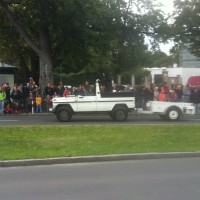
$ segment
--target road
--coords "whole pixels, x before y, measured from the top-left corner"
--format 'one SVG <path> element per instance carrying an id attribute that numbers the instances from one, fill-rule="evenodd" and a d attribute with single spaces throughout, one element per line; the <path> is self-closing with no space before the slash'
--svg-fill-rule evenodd
<path id="1" fill-rule="evenodd" d="M 5 200 L 90 200 L 190 200 L 188 199 L 199 200 L 200 192 L 200 158 L 184 158 L 180 159 L 165 159 L 112 162 L 90 163 L 61 165 L 41 166 L 29 167 L 7 168 L 0 168 L 0 199 Z"/>
<path id="2" fill-rule="evenodd" d="M 0 116 L 0 126 L 13 125 L 102 125 L 121 124 L 136 125 L 155 124 L 199 124 L 200 122 L 200 115 L 196 115 L 192 116 L 191 115 L 185 116 L 184 119 L 179 120 L 181 121 L 175 122 L 165 121 L 159 118 L 159 116 L 155 115 L 137 115 L 133 114 L 129 115 L 128 120 L 124 122 L 121 123 L 112 121 L 110 117 L 107 115 L 100 114 L 98 115 L 75 115 L 73 116 L 71 121 L 63 123 L 64 122 L 59 122 L 53 114 L 24 114 L 22 115 L 8 115 Z"/>

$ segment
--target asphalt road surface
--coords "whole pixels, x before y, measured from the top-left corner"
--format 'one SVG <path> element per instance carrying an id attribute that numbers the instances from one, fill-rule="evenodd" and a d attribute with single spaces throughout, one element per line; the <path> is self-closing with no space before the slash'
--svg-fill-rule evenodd
<path id="1" fill-rule="evenodd" d="M 110 117 L 107 115 L 100 114 L 96 115 L 95 114 L 89 115 L 91 114 L 74 115 L 71 120 L 70 122 L 59 122 L 53 114 L 22 114 L 20 115 L 8 115 L 0 116 L 0 126 L 13 125 L 96 125 L 127 124 L 132 125 L 159 124 L 199 124 L 200 122 L 200 115 L 192 115 L 184 116 L 184 118 L 177 122 L 165 121 L 161 119 L 158 115 L 145 115 L 139 114 L 141 115 L 130 114 L 126 122 L 116 122 L 112 121 Z"/>
<path id="2" fill-rule="evenodd" d="M 62 165 L 40 166 L 30 167 L 6 168 L 0 168 L 0 199 L 3 200 L 199 200 L 200 194 L 200 158 L 184 158 L 180 159 L 164 159 L 110 162 L 94 163 L 74 164 Z"/>

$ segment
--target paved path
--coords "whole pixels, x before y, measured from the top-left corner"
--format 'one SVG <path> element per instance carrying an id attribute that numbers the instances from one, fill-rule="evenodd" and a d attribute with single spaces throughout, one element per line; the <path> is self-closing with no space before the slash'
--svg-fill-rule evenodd
<path id="1" fill-rule="evenodd" d="M 43 165 L 64 164 L 78 163 L 93 162 L 117 161 L 128 160 L 135 160 L 156 159 L 177 158 L 200 157 L 200 152 L 172 152 L 168 153 L 151 153 L 131 154 L 122 154 L 112 155 L 92 156 L 72 157 L 51 158 L 45 159 L 34 159 L 18 160 L 0 161 L 0 167 L 7 167 L 26 166 Z"/>

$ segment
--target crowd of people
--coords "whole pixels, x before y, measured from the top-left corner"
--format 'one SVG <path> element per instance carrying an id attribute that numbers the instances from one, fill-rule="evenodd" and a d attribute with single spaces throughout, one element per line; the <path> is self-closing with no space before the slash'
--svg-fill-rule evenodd
<path id="1" fill-rule="evenodd" d="M 4 83 L 4 84 L 0 86 L 0 114 L 9 114 L 28 113 L 32 113 L 34 112 L 39 113 L 44 112 L 48 112 L 52 102 L 51 103 L 52 98 L 57 97 L 66 97 L 70 95 L 85 95 L 83 96 L 95 94 L 94 93 L 94 92 L 89 86 L 89 82 L 87 81 L 82 85 L 78 87 L 64 86 L 62 82 L 60 82 L 58 86 L 56 86 L 52 83 L 48 83 L 43 92 L 36 84 L 34 80 L 30 80 L 26 85 L 21 85 L 15 84 L 13 88 L 10 87 L 9 83 Z"/>
<path id="2" fill-rule="evenodd" d="M 15 84 L 12 90 L 8 82 L 0 86 L 0 114 L 4 113 L 5 114 L 30 113 L 37 112 L 35 113 L 47 112 L 51 106 L 51 101 L 53 97 L 66 97 L 70 95 L 81 95 L 86 96 L 91 95 L 95 95 L 95 87 L 90 85 L 88 81 L 78 87 L 64 86 L 61 81 L 57 87 L 53 83 L 48 83 L 43 91 L 37 86 L 34 80 L 32 80 L 25 85 L 21 85 Z M 124 88 L 120 87 L 115 84 L 112 89 L 112 92 L 132 92 L 136 99 L 137 107 L 141 107 L 146 110 L 146 103 L 149 101 L 160 101 L 183 102 L 190 102 L 194 104 L 196 108 L 196 113 L 199 113 L 200 109 L 200 87 L 191 87 L 188 85 L 185 86 L 172 84 L 170 88 L 166 82 L 162 86 L 157 86 L 154 84 L 146 85 L 138 87 L 136 84 L 133 88 L 128 85 Z M 100 90 L 106 92 L 106 88 L 102 86 Z"/>
<path id="3" fill-rule="evenodd" d="M 16 114 L 24 112 L 28 113 L 32 113 L 33 109 L 37 112 L 42 112 L 42 103 L 43 105 L 41 94 L 39 87 L 35 84 L 35 81 L 31 82 L 30 82 L 25 85 L 21 85 L 15 84 L 13 88 L 10 87 L 9 83 L 6 83 L 1 86 L 0 87 L 0 114 L 4 113 L 5 114 Z"/>

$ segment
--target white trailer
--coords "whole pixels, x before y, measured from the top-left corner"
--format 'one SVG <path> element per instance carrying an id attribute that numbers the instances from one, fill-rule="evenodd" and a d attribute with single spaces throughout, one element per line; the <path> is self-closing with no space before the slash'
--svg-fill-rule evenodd
<path id="1" fill-rule="evenodd" d="M 136 108 L 136 112 L 139 114 L 155 114 L 159 115 L 162 119 L 167 120 L 176 121 L 184 117 L 182 116 L 185 115 L 194 115 L 195 113 L 195 108 L 193 104 L 193 103 L 175 102 L 171 102 L 153 101 L 149 101 L 146 105 L 147 110 L 143 111 L 145 110 L 138 108 Z"/>

